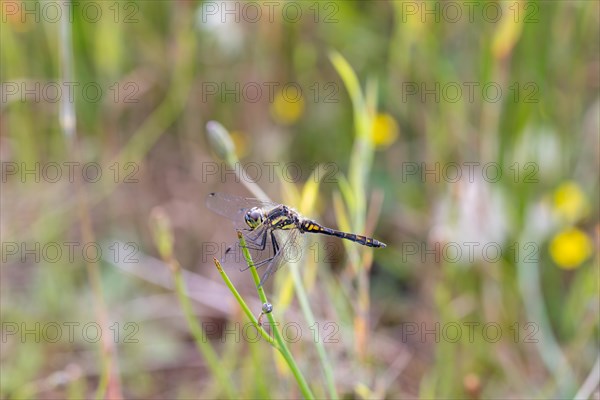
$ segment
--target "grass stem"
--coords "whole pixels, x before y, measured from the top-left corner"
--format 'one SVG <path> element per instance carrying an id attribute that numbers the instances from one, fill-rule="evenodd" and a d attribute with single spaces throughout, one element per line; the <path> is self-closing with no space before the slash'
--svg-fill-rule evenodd
<path id="1" fill-rule="evenodd" d="M 279 347 L 278 349 L 284 358 L 296 380 L 303 395 L 307 399 L 314 399 L 314 396 L 303 375 L 296 363 L 293 357 L 281 335 L 277 327 L 275 319 L 272 312 L 267 314 L 266 315 L 268 320 L 273 330 L 273 336 Z M 256 285 L 258 294 L 262 304 L 269 303 L 263 287 L 260 283 L 260 278 L 247 248 L 245 240 L 242 234 L 238 230 L 238 237 L 245 259 L 250 270 L 254 281 Z"/>

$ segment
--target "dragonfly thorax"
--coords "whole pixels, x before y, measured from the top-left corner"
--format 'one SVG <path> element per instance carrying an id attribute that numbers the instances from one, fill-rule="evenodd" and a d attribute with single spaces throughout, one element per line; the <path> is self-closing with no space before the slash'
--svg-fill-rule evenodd
<path id="1" fill-rule="evenodd" d="M 264 221 L 265 217 L 263 210 L 258 207 L 254 207 L 252 208 L 246 212 L 245 217 L 244 215 L 245 222 L 251 229 L 255 229 L 257 227 Z"/>

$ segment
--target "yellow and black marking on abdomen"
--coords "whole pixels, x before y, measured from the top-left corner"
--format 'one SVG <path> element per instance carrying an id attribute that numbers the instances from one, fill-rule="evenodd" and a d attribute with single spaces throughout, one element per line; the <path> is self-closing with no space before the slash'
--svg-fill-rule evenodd
<path id="1" fill-rule="evenodd" d="M 381 248 L 386 247 L 386 244 L 377 240 L 372 238 L 354 234 L 350 233 L 343 232 L 324 227 L 317 223 L 313 221 L 308 220 L 304 220 L 301 224 L 300 229 L 304 232 L 315 233 L 319 233 L 333 236 L 349 240 L 364 245 L 368 247 L 372 247 Z"/>

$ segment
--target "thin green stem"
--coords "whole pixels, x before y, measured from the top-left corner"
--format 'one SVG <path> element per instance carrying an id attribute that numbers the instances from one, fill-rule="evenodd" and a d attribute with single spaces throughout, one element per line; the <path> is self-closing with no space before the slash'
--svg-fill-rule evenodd
<path id="1" fill-rule="evenodd" d="M 213 347 L 206 340 L 203 335 L 202 330 L 193 312 L 193 308 L 188 296 L 186 294 L 185 285 L 181 269 L 177 261 L 173 259 L 171 260 L 165 260 L 172 270 L 175 286 L 175 290 L 180 304 L 184 313 L 188 326 L 194 338 L 198 350 L 205 360 L 209 368 L 218 381 L 219 385 L 226 394 L 228 398 L 237 398 L 238 396 L 235 390 L 231 384 L 231 380 L 224 369 L 220 367 L 219 359 L 217 354 Z"/>
<path id="2" fill-rule="evenodd" d="M 107 396 L 116 399 L 122 399 L 122 394 L 119 373 L 116 345 L 105 337 L 99 343 L 99 350 L 101 361 L 101 369 L 99 381 L 95 396 L 98 400 Z M 102 284 L 101 270 L 98 263 L 86 259 L 86 268 L 94 302 L 96 320 L 104 331 L 108 330 L 108 319 Z M 76 120 L 77 116 L 74 103 L 63 98 L 60 103 L 59 123 L 65 139 L 71 152 L 77 155 L 78 159 L 82 160 L 76 140 Z M 62 70 L 62 81 L 66 82 L 75 80 L 72 41 L 72 25 L 63 19 L 60 26 L 60 66 Z M 95 238 L 87 193 L 82 181 L 77 178 L 76 183 L 76 199 L 81 232 L 84 241 L 88 243 L 96 243 Z M 65 13 L 69 10 L 72 4 L 66 1 L 63 5 Z"/>
<path id="3" fill-rule="evenodd" d="M 308 399 L 314 399 L 314 396 L 303 375 L 296 363 L 293 357 L 281 335 L 274 319 L 273 313 L 267 313 L 267 317 L 272 328 L 274 337 L 279 346 L 279 350 L 290 368 L 295 378 L 304 397 Z M 238 236 L 243 253 L 250 270 L 253 278 L 256 285 L 258 294 L 263 304 L 268 302 L 263 286 L 260 283 L 260 278 L 247 248 L 245 240 L 242 234 L 238 230 Z"/>
<path id="4" fill-rule="evenodd" d="M 173 249 L 174 239 L 170 221 L 163 209 L 157 206 L 152 212 L 150 218 L 150 224 L 151 230 L 155 244 L 162 259 L 171 271 L 175 287 L 175 292 L 183 312 L 190 331 L 194 339 L 197 348 L 199 352 L 203 357 L 209 369 L 216 379 L 222 391 L 226 394 L 228 398 L 238 398 L 237 392 L 231 382 L 230 377 L 226 374 L 227 369 L 221 366 L 218 354 L 211 344 L 206 339 L 202 329 L 195 316 L 191 302 L 187 294 L 185 282 L 180 265 L 173 253 Z"/>
<path id="5" fill-rule="evenodd" d="M 348 205 L 348 211 L 351 215 L 352 229 L 360 232 L 364 231 L 366 218 L 366 198 L 364 194 L 367 188 L 367 178 L 372 165 L 374 148 L 372 131 L 373 121 L 376 111 L 377 87 L 375 81 L 369 79 L 364 95 L 360 88 L 360 84 L 355 72 L 345 58 L 337 52 L 331 52 L 330 58 L 348 91 L 353 105 L 355 132 L 355 137 L 349 165 L 349 188 L 340 187 L 346 194 L 346 200 L 351 197 L 352 201 Z M 366 364 L 368 339 L 369 334 L 370 286 L 368 273 L 370 268 L 371 257 L 367 255 L 363 249 L 360 263 L 356 263 L 356 282 L 357 288 L 354 326 L 356 341 L 356 350 L 359 360 Z"/>
<path id="6" fill-rule="evenodd" d="M 228 167 L 232 168 L 242 184 L 255 196 L 262 200 L 270 200 L 266 193 L 261 189 L 257 183 L 253 181 L 246 175 L 242 176 L 243 171 L 240 171 L 239 164 L 239 159 L 236 153 L 234 142 L 229 132 L 223 125 L 216 121 L 209 121 L 206 125 L 207 135 L 209 143 L 216 154 L 220 159 L 224 160 Z"/>
<path id="7" fill-rule="evenodd" d="M 298 269 L 296 265 L 290 265 L 295 289 L 300 306 L 306 320 L 309 326 L 314 326 L 316 322 L 315 318 L 309 303 L 307 294 L 301 279 Z M 339 398 L 335 385 L 335 381 L 333 371 L 323 344 L 321 340 L 316 340 L 315 344 L 318 356 L 325 375 L 325 379 L 330 398 L 335 399 Z"/>
<path id="8" fill-rule="evenodd" d="M 517 263 L 517 275 L 519 287 L 522 297 L 524 301 L 525 311 L 529 319 L 536 322 L 541 332 L 543 340 L 536 342 L 540 356 L 547 369 L 553 374 L 559 390 L 558 397 L 569 397 L 575 389 L 575 378 L 567 358 L 563 353 L 553 332 L 546 308 L 540 284 L 540 272 L 538 263 L 526 263 L 521 260 Z"/>
<path id="9" fill-rule="evenodd" d="M 257 329 L 263 338 L 270 344 L 277 349 L 281 351 L 278 345 L 272 336 L 270 336 L 258 322 L 258 321 L 247 304 L 241 296 L 223 269 L 219 261 L 215 258 L 212 258 L 221 276 L 225 283 L 232 293 L 251 322 Z"/>

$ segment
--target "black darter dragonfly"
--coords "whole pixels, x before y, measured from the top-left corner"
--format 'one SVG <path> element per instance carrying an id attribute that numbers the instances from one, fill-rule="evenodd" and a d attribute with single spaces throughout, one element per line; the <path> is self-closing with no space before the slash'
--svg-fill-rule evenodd
<path id="1" fill-rule="evenodd" d="M 299 234 L 308 233 L 318 233 L 346 239 L 368 247 L 383 248 L 386 244 L 370 237 L 338 231 L 324 226 L 301 215 L 296 211 L 285 205 L 257 199 L 240 197 L 221 193 L 210 193 L 207 199 L 207 207 L 213 211 L 232 220 L 238 229 L 242 232 L 256 267 L 267 266 L 260 283 L 262 285 L 284 262 L 290 256 L 290 252 L 297 251 L 297 239 Z M 239 264 L 244 261 L 239 244 L 228 247 L 225 253 L 225 263 Z"/>

